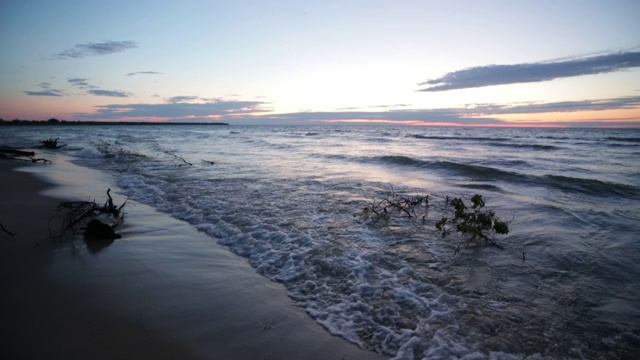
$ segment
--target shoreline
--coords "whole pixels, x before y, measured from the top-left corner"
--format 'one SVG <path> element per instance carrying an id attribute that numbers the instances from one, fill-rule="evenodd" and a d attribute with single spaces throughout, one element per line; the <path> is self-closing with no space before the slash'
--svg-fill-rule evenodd
<path id="1" fill-rule="evenodd" d="M 13 161 L 0 161 L 0 196 L 3 200 L 0 206 L 0 222 L 16 236 L 12 236 L 3 232 L 0 236 L 0 267 L 0 281 L 4 284 L 0 304 L 0 352 L 3 358 L 60 359 L 111 359 L 118 358 L 199 359 L 193 352 L 164 338 L 159 334 L 151 332 L 138 324 L 117 318 L 81 298 L 70 289 L 51 281 L 46 271 L 53 263 L 53 253 L 65 245 L 55 246 L 48 243 L 48 223 L 51 216 L 51 210 L 57 207 L 59 200 L 39 194 L 55 185 L 31 174 L 15 170 L 23 164 Z M 68 236 L 63 239 L 67 245 L 71 240 Z M 33 248 L 43 240 L 43 245 Z"/>
<path id="2" fill-rule="evenodd" d="M 111 359 L 115 358 L 162 359 L 296 359 L 382 359 L 377 354 L 363 350 L 343 339 L 331 335 L 301 309 L 293 305 L 282 284 L 272 282 L 256 273 L 245 260 L 187 224 L 139 203 L 127 204 L 124 224 L 116 229 L 123 237 L 97 253 L 90 253 L 82 242 L 67 238 L 62 245 L 45 244 L 34 249 L 33 244 L 48 237 L 48 224 L 59 198 L 66 200 L 69 193 L 84 199 L 94 196 L 99 203 L 105 191 L 101 183 L 91 187 L 76 176 L 69 186 L 42 180 L 39 172 L 77 171 L 91 179 L 90 171 L 71 164 L 29 165 L 0 160 L 0 195 L 3 200 L 0 210 L 0 223 L 17 235 L 0 234 L 1 281 L 5 286 L 0 302 L 0 352 L 3 358 L 68 359 Z M 116 194 L 113 199 L 120 204 L 124 197 Z"/>

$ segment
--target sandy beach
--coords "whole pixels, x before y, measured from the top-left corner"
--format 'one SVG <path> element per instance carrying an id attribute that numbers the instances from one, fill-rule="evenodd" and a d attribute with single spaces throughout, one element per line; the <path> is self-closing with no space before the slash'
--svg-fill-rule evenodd
<path id="1" fill-rule="evenodd" d="M 117 229 L 123 238 L 100 250 L 89 252 L 82 240 L 68 234 L 59 245 L 48 240 L 50 227 L 55 228 L 59 219 L 55 210 L 60 200 L 88 200 L 104 201 L 106 186 L 112 186 L 115 203 L 125 200 L 108 181 L 92 181 L 101 178 L 101 174 L 69 164 L 54 161 L 53 165 L 30 164 L 1 160 L 0 165 L 0 223 L 15 236 L 0 231 L 0 281 L 3 285 L 0 300 L 0 358 L 8 359 L 380 359 L 377 355 L 331 335 L 299 308 L 292 305 L 283 286 L 258 275 L 245 260 L 233 254 L 214 239 L 198 232 L 191 226 L 141 204 L 130 202 L 126 208 L 125 222 Z"/>

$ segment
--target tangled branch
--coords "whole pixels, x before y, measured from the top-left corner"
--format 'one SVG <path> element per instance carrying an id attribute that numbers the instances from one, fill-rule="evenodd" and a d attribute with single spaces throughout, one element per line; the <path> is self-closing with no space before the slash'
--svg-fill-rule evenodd
<path id="1" fill-rule="evenodd" d="M 374 199 L 362 210 L 362 219 L 370 221 L 373 226 L 381 222 L 387 223 L 394 212 L 405 215 L 409 218 L 419 218 L 419 208 L 423 207 L 422 223 L 426 221 L 430 208 L 442 216 L 435 224 L 435 228 L 445 237 L 454 230 L 461 234 L 462 240 L 455 249 L 454 255 L 458 253 L 462 248 L 478 241 L 504 249 L 496 242 L 495 235 L 507 235 L 509 231 L 509 222 L 502 221 L 493 210 L 485 209 L 485 199 L 477 193 L 469 201 L 462 197 L 444 197 L 431 194 L 435 202 L 430 205 L 430 195 L 404 195 L 399 193 L 391 186 L 390 191 L 381 199 Z"/>
<path id="2" fill-rule="evenodd" d="M 119 206 L 115 205 L 108 189 L 107 194 L 108 199 L 102 207 L 93 201 L 78 201 L 62 202 L 58 205 L 57 210 L 64 213 L 61 228 L 59 234 L 53 234 L 49 226 L 50 239 L 55 242 L 60 240 L 69 230 L 76 234 L 80 230 L 84 230 L 84 236 L 85 240 L 112 240 L 120 237 L 120 235 L 114 233 L 113 229 L 122 222 L 124 215 L 123 209 L 126 204 L 126 200 Z"/>
<path id="3" fill-rule="evenodd" d="M 66 145 L 58 145 L 58 138 L 52 139 L 54 138 L 50 138 L 39 142 L 43 143 L 42 144 L 42 148 L 51 149 L 59 149 L 68 145 L 64 144 Z"/>
<path id="4" fill-rule="evenodd" d="M 188 162 L 182 157 L 176 154 L 175 151 L 164 151 L 164 154 L 171 156 L 173 158 L 182 163 L 178 166 L 187 165 L 192 166 L 193 164 Z"/>
<path id="5" fill-rule="evenodd" d="M 405 215 L 410 218 L 414 218 L 419 217 L 415 210 L 421 205 L 425 205 L 425 213 L 424 218 L 429 207 L 429 195 L 404 195 L 399 193 L 391 186 L 389 191 L 382 199 L 378 200 L 374 198 L 371 201 L 363 210 L 363 218 L 366 220 L 371 220 L 373 224 L 377 224 L 380 220 L 387 222 L 390 218 L 394 210 Z"/>
<path id="6" fill-rule="evenodd" d="M 418 217 L 416 210 L 417 206 L 424 204 L 425 206 L 425 210 L 428 209 L 429 203 L 429 195 L 423 196 L 418 195 L 414 196 L 403 195 L 395 191 L 392 185 L 388 194 L 379 200 L 373 198 L 370 204 L 363 209 L 363 218 L 366 220 L 371 220 L 373 224 L 377 224 L 381 220 L 386 222 L 390 219 L 391 213 L 394 210 L 405 215 L 410 218 L 414 218 Z M 424 216 L 426 216 L 426 211 Z"/>

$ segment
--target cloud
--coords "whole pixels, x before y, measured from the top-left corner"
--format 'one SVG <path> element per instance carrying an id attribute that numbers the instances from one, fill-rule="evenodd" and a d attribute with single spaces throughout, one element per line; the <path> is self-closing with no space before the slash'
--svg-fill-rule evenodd
<path id="1" fill-rule="evenodd" d="M 61 89 L 56 89 L 50 88 L 51 84 L 47 82 L 43 82 L 38 85 L 39 87 L 43 89 L 44 90 L 36 91 L 23 91 L 26 95 L 35 96 L 50 96 L 57 97 L 66 96 L 67 94 Z"/>
<path id="2" fill-rule="evenodd" d="M 32 96 L 54 96 L 58 97 L 63 96 L 65 95 L 63 91 L 61 90 L 46 90 L 42 91 L 22 91 L 26 94 Z"/>
<path id="3" fill-rule="evenodd" d="M 511 122 L 500 119 L 500 115 L 513 114 L 528 114 L 560 112 L 596 111 L 613 110 L 640 109 L 640 96 L 603 99 L 541 103 L 495 104 L 470 104 L 464 107 L 432 109 L 396 109 L 373 111 L 345 111 L 341 110 L 325 112 L 300 112 L 280 114 L 254 115 L 224 118 L 223 121 L 229 121 L 235 124 L 303 124 L 311 122 L 350 122 L 407 124 L 416 125 L 452 125 L 475 126 L 509 126 Z M 603 119 L 598 121 L 570 123 L 560 121 L 552 123 L 543 123 L 534 120 L 517 124 L 521 125 L 544 125 L 565 126 L 569 124 L 573 126 L 629 126 L 628 119 Z"/>
<path id="4" fill-rule="evenodd" d="M 166 99 L 166 102 L 175 104 L 176 103 L 188 103 L 202 99 L 205 103 L 207 99 L 203 99 L 197 96 L 175 96 L 170 98 Z"/>
<path id="5" fill-rule="evenodd" d="M 395 108 L 404 107 L 408 107 L 411 105 L 407 104 L 392 104 L 390 105 L 379 105 L 369 106 L 369 108 Z"/>
<path id="6" fill-rule="evenodd" d="M 89 79 L 81 78 L 69 78 L 67 79 L 68 83 L 69 83 L 73 84 L 86 82 Z"/>
<path id="7" fill-rule="evenodd" d="M 335 110 L 342 110 L 340 111 L 347 110 L 351 110 L 372 109 L 378 109 L 376 108 L 390 109 L 406 107 L 407 107 L 411 106 L 408 104 L 388 104 L 384 105 L 380 105 L 360 106 L 339 108 Z"/>
<path id="8" fill-rule="evenodd" d="M 88 83 L 88 79 L 82 78 L 68 78 L 67 81 L 72 86 L 77 87 L 83 89 L 95 89 L 96 87 Z"/>
<path id="9" fill-rule="evenodd" d="M 60 53 L 54 55 L 55 60 L 56 59 L 83 58 L 89 56 L 106 55 L 115 53 L 137 47 L 137 43 L 133 41 L 105 41 L 100 43 L 93 43 L 79 44 L 70 49 L 68 49 Z"/>
<path id="10" fill-rule="evenodd" d="M 223 98 L 208 98 L 196 96 L 176 96 L 165 99 L 166 102 L 170 104 L 189 104 L 196 105 L 219 104 L 231 104 L 235 105 L 242 104 L 266 104 L 265 102 L 253 101 L 224 100 Z M 233 112 L 244 111 L 246 108 L 239 108 L 237 109 L 230 109 L 227 111 Z M 247 112 L 255 112 L 256 109 L 252 107 L 247 108 L 246 107 Z"/>
<path id="11" fill-rule="evenodd" d="M 400 124 L 404 123 L 441 124 L 459 124 L 463 125 L 484 124 L 500 124 L 505 122 L 494 118 L 475 118 L 456 108 L 445 108 L 443 109 L 414 109 L 382 111 L 346 111 L 324 112 L 301 112 L 281 114 L 265 115 L 256 115 L 249 117 L 227 119 L 230 120 L 258 123 L 264 122 L 277 123 L 302 124 L 312 122 L 382 122 L 387 123 L 391 122 Z"/>
<path id="12" fill-rule="evenodd" d="M 82 89 L 87 90 L 87 94 L 98 96 L 117 97 L 129 97 L 134 94 L 124 91 L 116 90 L 108 90 L 100 89 L 96 86 L 89 84 L 89 79 L 83 78 L 68 78 L 67 81 L 70 85 Z"/>
<path id="13" fill-rule="evenodd" d="M 143 74 L 150 74 L 152 75 L 161 74 L 163 73 L 152 71 L 139 71 L 137 72 L 132 72 L 127 74 L 127 76 L 131 76 Z"/>
<path id="14" fill-rule="evenodd" d="M 555 112 L 599 111 L 610 110 L 618 110 L 635 109 L 640 108 L 640 96 L 629 96 L 629 97 L 575 101 L 554 102 L 546 103 L 524 103 L 504 105 L 496 104 L 483 104 L 465 107 L 467 114 L 476 116 L 485 115 L 520 114 L 546 113 Z"/>
<path id="15" fill-rule="evenodd" d="M 222 116 L 231 116 L 239 114 L 250 114 L 259 112 L 270 111 L 264 107 L 270 103 L 257 101 L 243 101 L 216 99 L 208 99 L 195 96 L 180 96 L 171 98 L 166 103 L 156 104 L 113 104 L 96 106 L 97 110 L 95 113 L 87 113 L 75 114 L 82 118 L 106 120 L 111 119 L 134 118 L 155 118 L 178 119 L 185 119 Z"/>
<path id="16" fill-rule="evenodd" d="M 636 96 L 576 101 L 537 103 L 495 104 L 491 103 L 471 104 L 460 107 L 432 109 L 404 109 L 369 106 L 373 111 L 344 110 L 328 111 L 304 111 L 288 113 L 272 114 L 268 102 L 229 100 L 218 98 L 212 99 L 195 96 L 176 96 L 165 99 L 164 104 L 114 104 L 97 106 L 95 113 L 76 114 L 79 118 L 99 120 L 176 120 L 205 121 L 213 119 L 238 124 L 307 124 L 317 122 L 343 122 L 386 123 L 423 125 L 506 126 L 514 123 L 499 118 L 508 114 L 532 114 L 529 121 L 517 124 L 572 126 L 596 126 L 601 125 L 612 126 L 621 124 L 628 126 L 630 120 L 637 123 L 638 119 L 593 119 L 593 114 L 589 115 L 591 122 L 572 123 L 559 121 L 552 123 L 545 123 L 535 120 L 538 113 L 568 112 L 640 109 L 640 96 Z"/>
<path id="17" fill-rule="evenodd" d="M 431 92 L 509 84 L 547 81 L 560 78 L 607 73 L 618 71 L 630 68 L 640 67 L 640 51 L 627 51 L 587 57 L 565 59 L 558 61 L 504 65 L 493 65 L 473 67 L 448 73 L 440 78 L 430 80 L 417 84 L 421 86 L 426 85 L 431 86 L 418 90 L 424 92 Z"/>
<path id="18" fill-rule="evenodd" d="M 119 97 L 129 97 L 133 95 L 133 94 L 128 92 L 115 90 L 109 90 L 93 89 L 88 91 L 88 93 L 94 95 L 98 96 Z"/>

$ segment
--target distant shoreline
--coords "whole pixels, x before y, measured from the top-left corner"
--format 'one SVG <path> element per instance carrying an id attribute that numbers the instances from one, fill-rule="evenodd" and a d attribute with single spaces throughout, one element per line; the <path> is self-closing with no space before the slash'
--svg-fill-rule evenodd
<path id="1" fill-rule="evenodd" d="M 10 121 L 4 120 L 0 120 L 0 126 L 60 126 L 64 125 L 81 126 L 128 125 L 174 125 L 200 125 L 229 126 L 229 123 L 219 122 L 145 122 L 141 121 L 137 122 L 126 122 L 128 121 L 110 122 L 84 121 L 69 121 L 53 119 L 47 120 L 14 120 Z"/>

